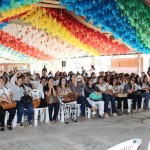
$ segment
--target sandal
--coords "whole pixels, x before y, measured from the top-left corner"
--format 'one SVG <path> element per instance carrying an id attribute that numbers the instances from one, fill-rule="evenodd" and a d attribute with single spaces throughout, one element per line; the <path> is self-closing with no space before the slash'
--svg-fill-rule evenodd
<path id="1" fill-rule="evenodd" d="M 124 114 L 129 114 L 128 111 L 129 110 L 124 110 Z"/>
<path id="2" fill-rule="evenodd" d="M 92 107 L 91 110 L 92 111 L 96 111 L 99 110 L 95 107 Z"/>
<path id="3" fill-rule="evenodd" d="M 120 111 L 118 111 L 118 115 L 121 116 L 122 114 L 122 112 Z"/>
<path id="4" fill-rule="evenodd" d="M 116 113 L 111 114 L 115 117 L 119 116 L 116 114 L 118 113 Z"/>
<path id="5" fill-rule="evenodd" d="M 8 130 L 13 130 L 12 126 L 8 125 L 7 126 Z"/>
<path id="6" fill-rule="evenodd" d="M 105 118 L 109 118 L 109 116 L 106 112 L 104 116 Z"/>
<path id="7" fill-rule="evenodd" d="M 4 131 L 4 127 L 0 127 L 0 131 Z"/>

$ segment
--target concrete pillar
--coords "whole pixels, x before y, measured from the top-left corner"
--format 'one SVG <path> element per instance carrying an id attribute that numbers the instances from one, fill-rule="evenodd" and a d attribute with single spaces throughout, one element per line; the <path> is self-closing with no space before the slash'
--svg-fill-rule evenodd
<path id="1" fill-rule="evenodd" d="M 141 53 L 138 53 L 138 74 L 141 75 Z"/>

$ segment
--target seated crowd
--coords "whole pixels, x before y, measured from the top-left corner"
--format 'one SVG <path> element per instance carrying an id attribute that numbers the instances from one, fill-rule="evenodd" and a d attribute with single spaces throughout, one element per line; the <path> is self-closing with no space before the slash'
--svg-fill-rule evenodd
<path id="1" fill-rule="evenodd" d="M 5 115 L 7 110 L 9 113 L 7 124 L 7 128 L 12 131 L 12 122 L 16 113 L 17 117 L 17 123 L 20 128 L 24 127 L 22 121 L 22 117 L 25 113 L 27 115 L 28 121 L 29 126 L 32 126 L 32 122 L 34 113 L 34 109 L 32 103 L 31 104 L 32 98 L 31 91 L 34 89 L 38 89 L 44 93 L 44 97 L 41 98 L 40 107 L 49 107 L 49 120 L 51 124 L 56 122 L 60 107 L 60 102 L 55 100 L 59 98 L 70 93 L 74 93 L 76 98 L 75 100 L 77 104 L 80 104 L 81 110 L 81 119 L 85 119 L 86 114 L 85 110 L 87 108 L 91 109 L 93 119 L 98 111 L 99 118 L 109 118 L 110 116 L 109 109 L 111 104 L 112 116 L 116 117 L 116 116 L 124 114 L 128 114 L 128 99 L 132 99 L 133 113 L 140 111 L 149 109 L 150 89 L 150 82 L 146 74 L 142 74 L 142 76 L 133 73 L 129 74 L 110 72 L 100 72 L 98 77 L 94 72 L 89 76 L 85 72 L 81 75 L 78 71 L 77 74 L 73 73 L 72 71 L 67 74 L 66 72 L 61 72 L 57 71 L 54 76 L 51 71 L 47 76 L 47 70 L 45 67 L 42 71 L 42 77 L 37 73 L 32 74 L 29 72 L 17 71 L 11 72 L 11 74 L 4 73 L 0 78 L 0 103 L 5 102 L 9 103 L 16 102 L 16 107 L 7 109 L 3 109 L 0 105 L 0 131 L 4 131 L 5 121 Z M 144 98 L 144 107 L 141 106 L 142 98 Z M 51 103 L 47 101 L 53 97 L 53 100 Z M 122 112 L 122 101 L 124 106 L 123 105 L 124 110 Z M 74 117 L 73 120 L 75 122 L 78 120 Z M 68 123 L 68 117 L 65 121 L 65 123 Z M 54 99 L 56 103 L 53 103 Z M 28 99 L 25 101 L 24 99 Z"/>

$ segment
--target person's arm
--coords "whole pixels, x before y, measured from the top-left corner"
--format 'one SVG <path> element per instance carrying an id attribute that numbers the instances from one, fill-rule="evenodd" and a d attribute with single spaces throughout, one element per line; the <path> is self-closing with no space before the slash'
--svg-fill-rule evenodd
<path id="1" fill-rule="evenodd" d="M 18 70 L 12 77 L 10 81 L 10 85 L 12 86 L 15 85 L 15 82 L 19 73 Z"/>
<path id="2" fill-rule="evenodd" d="M 12 103 L 11 100 L 11 98 L 7 97 L 9 98 L 6 98 L 0 97 L 0 102 L 3 102 Z"/>
<path id="3" fill-rule="evenodd" d="M 63 95 L 60 93 L 60 88 L 61 87 L 57 86 L 57 92 L 58 96 L 59 96 Z"/>
<path id="4" fill-rule="evenodd" d="M 57 94 L 57 93 L 55 89 L 53 88 L 55 87 L 52 88 L 53 92 L 53 96 L 55 96 L 56 98 Z"/>
<path id="5" fill-rule="evenodd" d="M 48 88 L 46 87 L 45 86 L 44 91 L 46 96 L 50 96 L 51 95 L 51 91 L 52 91 L 50 87 L 48 91 Z"/>
<path id="6" fill-rule="evenodd" d="M 133 83 L 131 89 L 127 89 L 128 93 L 131 94 L 134 92 L 135 85 Z"/>
<path id="7" fill-rule="evenodd" d="M 84 92 L 90 94 L 92 93 L 87 86 L 84 88 Z"/>

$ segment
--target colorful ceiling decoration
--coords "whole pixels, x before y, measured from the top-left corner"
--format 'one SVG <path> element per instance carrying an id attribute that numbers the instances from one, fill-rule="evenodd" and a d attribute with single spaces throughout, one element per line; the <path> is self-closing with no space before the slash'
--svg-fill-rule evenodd
<path id="1" fill-rule="evenodd" d="M 11 10 L 7 12 L 3 12 L 1 13 L 2 17 L 0 17 L 0 23 L 5 22 L 5 20 L 9 20 L 8 21 L 12 19 L 14 19 L 14 17 L 18 18 L 17 17 L 19 18 L 20 16 L 19 15 L 28 11 L 32 9 L 32 6 L 23 6 L 23 7 Z"/>
<path id="2" fill-rule="evenodd" d="M 37 59 L 30 57 L 26 55 L 20 53 L 10 48 L 4 46 L 0 44 L 0 56 L 6 58 L 6 59 L 10 59 L 15 61 L 19 61 L 28 62 L 26 61 L 31 62 L 37 62 Z"/>
<path id="3" fill-rule="evenodd" d="M 122 11 L 117 7 L 118 5 L 118 1 L 115 2 L 114 0 L 81 0 L 62 0 L 59 2 L 63 5 L 66 5 L 66 9 L 69 11 L 73 11 L 78 15 L 85 16 L 88 22 L 93 20 L 93 24 L 96 26 L 100 25 L 101 29 L 104 31 L 108 31 L 113 34 L 116 39 L 121 38 L 123 42 L 140 52 L 146 53 L 150 53 L 150 49 L 145 45 L 140 40 L 137 35 L 136 30 L 129 22 L 128 24 L 128 18 L 125 16 L 123 16 Z M 133 5 L 136 0 L 130 0 L 131 4 L 133 1 Z M 143 0 L 142 3 L 144 3 Z"/>
<path id="4" fill-rule="evenodd" d="M 35 48 L 32 46 L 27 45 L 27 44 L 22 42 L 21 39 L 17 38 L 17 40 L 14 36 L 10 35 L 7 33 L 1 30 L 0 31 L 0 44 L 5 46 L 6 47 L 16 50 L 16 51 L 24 54 L 37 59 L 42 60 L 46 60 L 48 61 L 49 59 L 49 62 L 52 57 L 50 55 L 46 54 L 45 53 L 44 51 L 40 51 L 40 50 Z"/>
<path id="5" fill-rule="evenodd" d="M 21 39 L 22 42 L 26 43 L 30 46 L 34 46 L 34 47 L 39 49 L 43 51 L 47 54 L 52 56 L 56 58 L 54 59 L 68 58 L 72 57 L 72 58 L 76 56 L 81 57 L 81 56 L 85 56 L 89 55 L 87 53 L 76 48 L 68 44 L 57 38 L 52 36 L 44 31 L 45 30 L 40 30 L 34 27 L 29 26 L 25 25 L 10 24 L 3 28 L 3 30 L 11 35 L 15 36 L 15 38 L 17 38 Z M 59 55 L 56 55 L 56 53 L 59 53 Z"/>
<path id="6" fill-rule="evenodd" d="M 121 45 L 117 42 L 114 42 L 103 34 L 99 32 L 89 28 L 85 26 L 69 15 L 64 12 L 57 9 L 47 9 L 48 14 L 50 14 L 55 20 L 56 18 L 57 23 L 60 23 L 63 27 L 67 28 L 68 31 L 73 35 L 81 41 L 79 42 L 85 43 L 83 44 L 88 45 L 93 48 L 99 51 L 98 52 L 98 53 L 104 55 L 110 55 L 114 53 L 117 54 L 122 54 L 128 53 L 128 49 L 125 45 Z"/>
<path id="7" fill-rule="evenodd" d="M 0 53 L 5 50 L 5 51 L 10 52 L 15 55 L 17 59 L 19 57 L 27 61 L 31 56 L 31 60 L 44 60 L 49 61 L 53 59 L 64 60 L 62 59 L 73 57 L 108 55 L 117 54 L 127 54 L 131 48 L 135 50 L 146 54 L 150 53 L 150 34 L 149 30 L 150 24 L 150 9 L 148 6 L 148 0 L 130 0 L 126 1 L 122 0 L 60 0 L 60 4 L 66 7 L 66 10 L 58 9 L 39 7 L 33 4 L 40 2 L 39 5 L 41 5 L 45 2 L 41 0 L 0 0 Z M 77 20 L 65 10 L 71 11 L 70 10 L 81 16 L 85 17 L 87 21 L 95 26 L 99 31 L 86 26 Z M 110 36 L 107 35 L 109 31 Z"/>
<path id="8" fill-rule="evenodd" d="M 146 47 L 150 48 L 150 34 L 149 30 L 150 24 L 150 8 L 145 5 L 146 4 L 142 2 L 144 1 L 138 0 L 126 1 L 126 2 L 123 0 L 117 0 L 118 9 L 119 7 L 122 11 L 122 15 L 126 16 L 128 20 L 129 23 L 135 28 L 136 32 L 136 33 L 138 37 L 145 47 Z"/>
<path id="9" fill-rule="evenodd" d="M 95 55 L 95 56 L 99 55 L 99 54 L 97 50 L 92 48 L 89 46 L 84 44 L 77 38 L 70 33 L 66 28 L 61 25 L 61 23 L 57 22 L 56 19 L 51 16 L 52 15 L 47 14 L 47 12 L 45 8 L 35 8 L 30 11 L 25 15 L 22 17 L 21 18 L 24 22 L 28 23 L 30 22 L 32 26 L 38 27 L 37 28 L 42 30 L 46 30 L 47 33 L 51 33 L 53 36 L 57 36 L 62 40 L 74 46 L 91 54 L 91 55 Z"/>
<path id="10" fill-rule="evenodd" d="M 0 3 L 0 11 L 4 12 L 8 11 L 7 12 L 13 9 L 20 8 L 20 7 L 29 5 L 42 1 L 40 0 L 1 0 Z"/>

